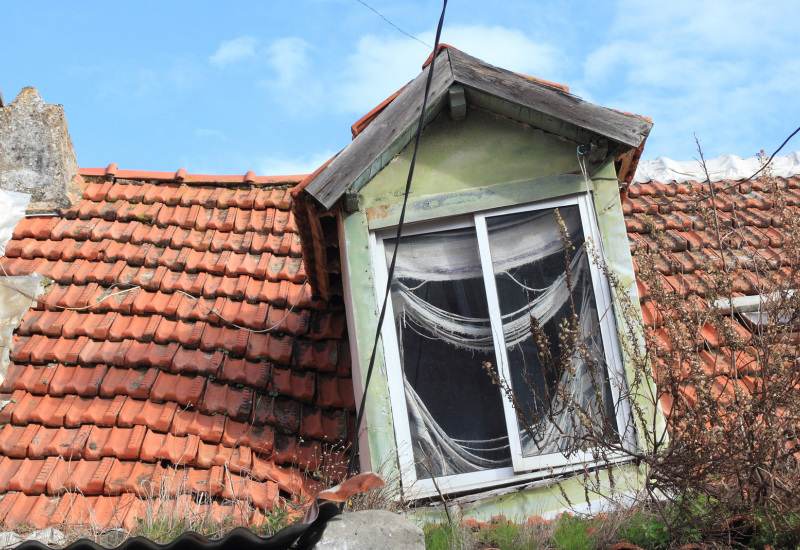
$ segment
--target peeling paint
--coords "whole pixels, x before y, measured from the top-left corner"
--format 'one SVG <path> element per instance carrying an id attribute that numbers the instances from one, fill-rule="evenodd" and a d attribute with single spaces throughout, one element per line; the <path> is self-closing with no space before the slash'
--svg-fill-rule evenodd
<path id="1" fill-rule="evenodd" d="M 587 192 L 587 183 L 579 172 L 576 156 L 577 144 L 530 127 L 477 109 L 470 109 L 466 120 L 454 121 L 447 117 L 439 117 L 426 128 L 418 158 L 405 221 L 410 223 L 529 203 Z M 361 368 L 361 383 L 365 376 L 377 323 L 379 303 L 377 299 L 370 251 L 362 244 L 369 242 L 370 232 L 397 225 L 412 151 L 410 145 L 359 191 L 362 211 L 345 216 L 343 223 L 345 245 L 342 252 L 349 278 L 346 282 L 352 297 L 350 317 L 351 347 Z M 459 501 L 463 516 L 487 520 L 493 515 L 504 514 L 510 518 L 544 514 L 567 507 L 561 491 L 573 502 L 585 501 L 585 487 L 576 473 L 558 483 L 552 480 L 528 481 L 512 490 L 493 490 L 487 486 L 483 500 Z M 588 183 L 599 215 L 598 224 L 608 266 L 617 275 L 634 302 L 638 299 L 613 162 L 609 160 L 602 166 L 590 166 L 597 179 Z M 377 471 L 390 466 L 390 476 L 397 471 L 396 447 L 385 364 L 380 345 L 366 410 L 371 468 Z M 615 467 L 615 481 L 625 478 L 631 489 L 639 487 L 643 478 L 640 470 L 631 464 Z M 439 520 L 445 518 L 443 509 L 419 508 L 413 513 L 416 521 Z"/>

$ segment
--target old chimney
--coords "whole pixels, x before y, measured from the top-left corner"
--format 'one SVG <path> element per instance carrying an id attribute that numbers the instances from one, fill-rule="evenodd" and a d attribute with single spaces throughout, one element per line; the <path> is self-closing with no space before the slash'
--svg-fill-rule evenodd
<path id="1" fill-rule="evenodd" d="M 78 173 L 77 162 L 62 105 L 46 105 L 35 88 L 25 87 L 13 102 L 0 108 L 0 189 L 31 195 L 27 214 L 51 214 L 61 208 L 68 208 L 81 198 L 82 181 Z"/>

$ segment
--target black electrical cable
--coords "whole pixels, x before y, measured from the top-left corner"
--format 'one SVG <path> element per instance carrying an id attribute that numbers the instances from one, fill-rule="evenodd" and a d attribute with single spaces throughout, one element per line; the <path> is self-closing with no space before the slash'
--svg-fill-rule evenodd
<path id="1" fill-rule="evenodd" d="M 448 0 L 444 0 L 442 10 L 437 29 L 431 62 L 429 66 L 424 96 L 415 140 L 414 149 L 409 169 L 397 230 L 392 258 L 388 269 L 387 284 L 377 325 L 374 342 L 357 417 L 355 428 L 355 436 L 348 464 L 347 478 L 354 473 L 355 459 L 358 453 L 359 439 L 358 435 L 363 418 L 367 394 L 373 370 L 382 327 L 384 319 L 396 262 L 399 244 L 402 233 L 406 209 L 415 167 L 415 163 L 423 129 L 428 97 L 434 72 L 437 51 L 439 44 L 443 22 Z"/>
<path id="2" fill-rule="evenodd" d="M 396 25 L 392 22 L 370 5 L 362 0 L 355 0 L 366 7 L 372 11 L 393 27 L 403 34 L 425 46 L 430 48 L 430 45 L 408 33 Z"/>
<path id="3" fill-rule="evenodd" d="M 736 182 L 739 184 L 747 182 L 753 179 L 771 163 L 775 157 L 792 138 L 800 131 L 800 126 L 794 132 L 787 137 L 784 141 L 772 154 L 769 158 L 767 162 L 757 171 L 747 179 L 740 182 Z"/>

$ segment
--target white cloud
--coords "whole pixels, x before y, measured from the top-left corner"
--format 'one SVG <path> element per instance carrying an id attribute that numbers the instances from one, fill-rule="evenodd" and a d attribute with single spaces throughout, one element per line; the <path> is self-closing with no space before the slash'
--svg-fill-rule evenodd
<path id="1" fill-rule="evenodd" d="M 215 129 L 209 128 L 198 128 L 194 130 L 193 137 L 199 140 L 208 140 L 227 141 L 227 137 L 225 133 Z"/>
<path id="2" fill-rule="evenodd" d="M 757 0 L 710 0 L 703 2 L 684 0 L 646 4 L 633 0 L 620 0 L 614 10 L 615 16 L 603 42 L 585 57 L 583 80 L 577 83 L 598 103 L 653 117 L 655 125 L 645 151 L 645 158 L 666 155 L 678 159 L 690 158 L 695 152 L 693 132 L 702 140 L 705 154 L 710 157 L 725 154 L 751 156 L 762 147 L 770 148 L 772 140 L 779 144 L 783 137 L 773 135 L 780 132 L 778 123 L 782 112 L 796 103 L 791 91 L 800 85 L 793 26 L 800 17 L 800 4 L 794 2 L 765 9 Z"/>
<path id="3" fill-rule="evenodd" d="M 292 36 L 279 39 L 272 43 L 266 50 L 266 63 L 272 69 L 272 73 L 258 82 L 261 87 L 272 93 L 274 100 L 290 110 L 293 114 L 307 117 L 312 116 L 322 107 L 320 103 L 324 96 L 322 83 L 313 64 L 315 60 L 310 57 L 311 45 L 301 38 Z"/>
<path id="4" fill-rule="evenodd" d="M 263 157 L 258 160 L 258 169 L 256 173 L 266 175 L 295 175 L 310 174 L 330 159 L 335 153 L 329 150 L 305 155 L 293 158 L 277 157 Z"/>
<path id="5" fill-rule="evenodd" d="M 271 82 L 280 88 L 289 88 L 305 77 L 309 66 L 308 52 L 310 45 L 300 37 L 286 37 L 273 42 L 267 50 L 268 56 L 267 64 L 275 71 L 276 79 Z"/>
<path id="6" fill-rule="evenodd" d="M 333 90 L 334 110 L 364 114 L 420 73 L 422 64 L 430 51 L 414 40 L 399 38 L 387 39 L 382 36 L 368 35 L 361 38 L 354 53 L 348 58 L 340 79 L 344 83 Z M 565 57 L 559 49 L 549 44 L 536 42 L 519 30 L 500 26 L 472 25 L 453 25 L 445 28 L 440 42 L 449 44 L 489 63 L 510 70 L 549 80 L 558 80 L 562 74 L 559 69 Z M 435 36 L 433 30 L 418 35 L 422 41 L 433 44 Z"/>
<path id="7" fill-rule="evenodd" d="M 246 59 L 256 57 L 256 48 L 258 41 L 255 37 L 249 36 L 242 36 L 231 40 L 222 42 L 214 55 L 210 56 L 209 60 L 212 64 L 220 67 L 224 67 L 236 62 Z"/>

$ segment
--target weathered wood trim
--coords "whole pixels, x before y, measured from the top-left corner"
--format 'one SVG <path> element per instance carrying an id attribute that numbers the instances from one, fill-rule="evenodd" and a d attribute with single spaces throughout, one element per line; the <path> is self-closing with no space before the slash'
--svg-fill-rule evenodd
<path id="1" fill-rule="evenodd" d="M 425 120 L 427 124 L 447 103 L 447 95 L 452 84 L 464 85 L 467 102 L 501 114 L 579 143 L 606 138 L 617 144 L 612 150 L 641 147 L 653 124 L 644 118 L 591 104 L 559 88 L 492 66 L 455 49 L 445 49 L 437 57 Z M 324 209 L 330 209 L 346 190 L 357 191 L 373 178 L 414 136 L 421 109 L 421 100 L 430 66 L 429 64 L 396 98 L 387 105 L 363 131 L 305 189 Z"/>
<path id="2" fill-rule="evenodd" d="M 362 399 L 373 342 L 378 326 L 380 304 L 378 294 L 383 290 L 376 287 L 373 268 L 373 259 L 370 243 L 371 238 L 364 211 L 339 216 L 339 247 L 342 257 L 342 268 L 346 316 L 352 361 L 354 389 L 357 407 Z M 393 483 L 399 483 L 400 476 L 390 393 L 383 351 L 383 345 L 379 345 L 377 351 L 362 424 L 359 439 L 361 468 L 379 473 Z M 393 320 L 384 319 L 385 326 L 391 327 Z"/>
<path id="3" fill-rule="evenodd" d="M 560 197 L 582 192 L 586 186 L 582 176 L 564 174 L 514 182 L 478 187 L 456 192 L 427 195 L 409 200 L 405 221 L 410 223 L 488 210 Z M 392 204 L 367 206 L 367 214 L 370 230 L 396 226 L 399 220 L 399 215 L 402 203 L 398 202 Z"/>
<path id="4" fill-rule="evenodd" d="M 422 99 L 430 66 L 428 66 L 385 108 L 367 128 L 363 130 L 341 154 L 306 187 L 306 192 L 312 196 L 326 209 L 330 209 L 347 189 L 358 180 L 369 181 L 391 158 L 387 151 L 398 151 L 409 142 L 411 133 L 407 131 L 419 118 L 422 106 Z M 429 98 L 429 104 L 441 108 L 442 103 L 440 99 L 446 94 L 453 81 L 449 58 L 449 51 L 445 50 L 436 60 Z"/>
<path id="5" fill-rule="evenodd" d="M 292 207 L 301 237 L 301 246 L 306 273 L 313 294 L 325 300 L 329 299 L 329 281 L 326 267 L 325 239 L 316 207 L 307 199 L 303 193 L 298 193 L 293 197 Z"/>
<path id="6" fill-rule="evenodd" d="M 588 103 L 573 95 L 517 74 L 495 67 L 457 50 L 450 50 L 450 61 L 454 80 L 468 87 L 474 88 L 513 103 L 539 112 L 543 115 L 557 119 L 601 135 L 634 148 L 642 144 L 653 124 L 643 118 Z"/>

